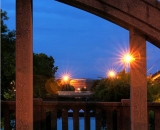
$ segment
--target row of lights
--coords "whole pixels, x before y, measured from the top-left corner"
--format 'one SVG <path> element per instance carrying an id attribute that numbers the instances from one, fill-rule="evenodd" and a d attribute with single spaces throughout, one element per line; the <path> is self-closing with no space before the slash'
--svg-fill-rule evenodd
<path id="1" fill-rule="evenodd" d="M 126 70 L 126 67 L 130 65 L 130 63 L 134 61 L 136 59 L 133 57 L 134 56 L 129 53 L 125 54 L 124 54 L 121 59 L 121 61 L 124 65 Z M 108 77 L 113 78 L 116 76 L 116 71 L 113 69 L 112 69 L 108 71 L 107 74 Z M 63 81 L 66 83 L 69 81 L 70 77 L 68 74 L 66 74 L 62 76 Z"/>
<path id="2" fill-rule="evenodd" d="M 125 54 L 124 54 L 121 59 L 121 61 L 124 65 L 126 70 L 126 66 L 129 66 L 131 62 L 132 62 L 136 59 L 133 57 L 134 56 L 129 53 Z M 109 70 L 107 74 L 109 76 L 107 77 L 114 78 L 115 78 L 116 74 L 116 71 L 112 69 L 113 70 Z"/>

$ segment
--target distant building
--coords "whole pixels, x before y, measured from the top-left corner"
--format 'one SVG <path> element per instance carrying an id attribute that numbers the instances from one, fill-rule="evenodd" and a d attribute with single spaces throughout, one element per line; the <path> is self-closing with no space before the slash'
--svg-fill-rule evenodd
<path id="1" fill-rule="evenodd" d="M 83 88 L 86 88 L 86 79 L 71 79 L 70 81 L 70 85 L 74 86 L 75 90 L 75 91 L 79 91 Z"/>
<path id="2" fill-rule="evenodd" d="M 79 91 L 83 89 L 81 88 L 87 89 L 85 90 L 90 91 L 93 84 L 93 82 L 94 80 L 82 78 L 80 79 L 71 79 L 70 81 L 70 85 L 74 86 L 75 90 L 75 91 Z"/>
<path id="3" fill-rule="evenodd" d="M 91 91 L 90 91 L 93 84 L 93 81 L 95 80 L 90 79 L 80 78 L 78 79 L 70 79 L 68 82 L 68 84 L 72 85 L 75 89 L 75 91 L 58 91 L 59 98 L 60 97 L 65 97 L 74 98 L 72 97 L 77 98 L 83 98 L 88 99 L 92 93 Z"/>

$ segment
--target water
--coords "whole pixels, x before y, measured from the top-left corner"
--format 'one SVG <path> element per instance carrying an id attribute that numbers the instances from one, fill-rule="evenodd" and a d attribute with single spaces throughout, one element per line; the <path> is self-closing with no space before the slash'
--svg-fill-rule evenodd
<path id="1" fill-rule="evenodd" d="M 69 130 L 73 130 L 73 117 L 68 117 L 68 128 Z M 91 117 L 90 120 L 90 129 L 92 130 L 96 130 L 95 127 L 95 117 Z M 79 117 L 79 125 L 80 129 L 78 130 L 84 130 L 84 117 Z M 62 118 L 58 118 L 57 121 L 57 130 L 62 130 Z"/>

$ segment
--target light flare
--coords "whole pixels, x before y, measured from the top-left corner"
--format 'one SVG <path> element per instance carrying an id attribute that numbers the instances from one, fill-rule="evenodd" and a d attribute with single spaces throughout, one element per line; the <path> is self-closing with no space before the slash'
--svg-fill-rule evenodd
<path id="1" fill-rule="evenodd" d="M 124 54 L 122 58 L 122 62 L 129 64 L 133 62 L 135 59 L 136 58 L 132 57 L 134 56 L 129 53 L 125 54 Z"/>
<path id="2" fill-rule="evenodd" d="M 107 71 L 107 73 L 108 77 L 113 78 L 117 77 L 116 76 L 116 71 L 113 69 L 111 69 Z"/>
<path id="3" fill-rule="evenodd" d="M 69 75 L 65 75 L 62 77 L 63 81 L 68 82 L 69 78 L 70 79 Z"/>
<path id="4" fill-rule="evenodd" d="M 124 48 L 120 48 L 119 50 L 118 57 L 118 61 L 117 59 L 118 65 L 119 65 L 123 66 L 123 70 L 124 68 L 126 72 L 128 68 L 129 69 L 131 64 L 134 65 L 136 64 L 135 61 L 137 58 L 135 55 L 135 50 L 134 53 L 130 53 L 134 51 L 130 51 L 129 47 L 122 47 Z"/>

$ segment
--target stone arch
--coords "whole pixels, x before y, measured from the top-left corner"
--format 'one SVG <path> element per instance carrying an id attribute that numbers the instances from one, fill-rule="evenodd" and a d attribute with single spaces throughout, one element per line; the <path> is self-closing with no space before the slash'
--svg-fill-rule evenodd
<path id="1" fill-rule="evenodd" d="M 160 16 L 160 2 L 157 0 L 149 0 L 151 1 L 145 0 L 128 0 L 130 1 L 122 0 L 121 1 L 115 0 L 89 0 L 57 0 L 59 1 L 67 4 L 81 9 L 96 15 L 112 22 L 128 30 L 131 30 L 132 26 L 134 28 L 143 34 L 147 40 L 159 48 L 160 48 L 160 17 L 154 17 L 156 16 Z"/>
<path id="2" fill-rule="evenodd" d="M 146 40 L 147 40 L 160 49 L 160 17 L 154 17 L 156 16 L 160 16 L 160 3 L 156 0 L 128 0 L 130 1 L 122 0 L 121 1 L 115 0 L 58 0 L 71 5 L 92 13 L 103 18 L 108 20 L 129 30 L 130 32 L 130 42 L 131 48 L 133 48 L 133 44 L 143 57 L 144 58 L 138 59 L 138 68 L 131 66 L 132 73 L 131 76 L 131 84 L 134 88 L 132 86 L 131 105 L 131 120 L 132 124 L 131 129 L 147 129 L 147 119 L 146 121 L 147 113 L 146 90 Z M 26 125 L 28 129 L 33 129 L 33 93 L 32 84 L 33 86 L 33 67 L 32 44 L 32 0 L 16 0 L 16 62 L 16 80 L 17 84 L 16 91 L 17 91 L 16 98 L 16 121 L 17 119 L 16 128 L 19 129 L 26 129 Z M 65 108 L 63 109 L 62 114 L 65 118 L 67 117 Z M 139 118 L 138 114 L 141 114 L 143 118 Z M 64 121 L 64 128 L 68 126 Z M 139 109 L 133 109 L 138 105 Z M 25 119 L 27 121 L 22 121 L 21 119 Z M 142 122 L 142 126 L 140 123 L 137 122 Z M 138 77 L 137 79 L 133 77 Z M 137 99 L 139 99 L 137 103 Z M 134 119 L 138 118 L 138 120 Z"/>

